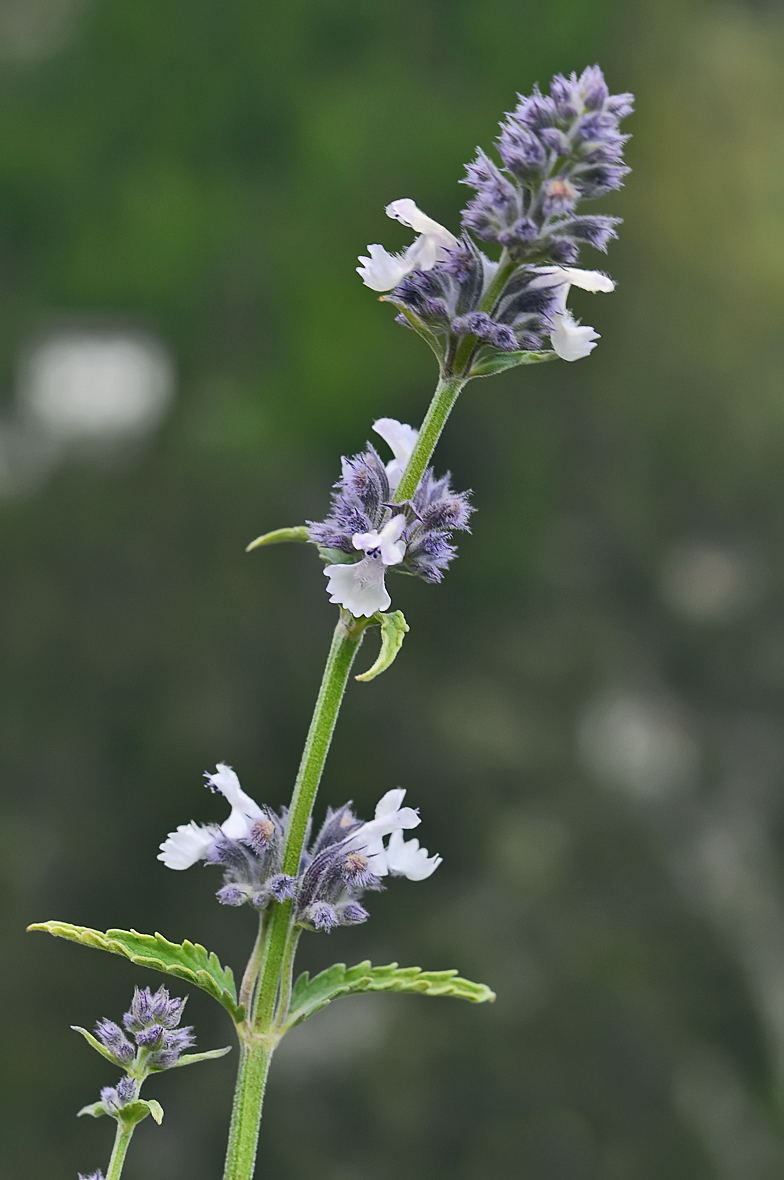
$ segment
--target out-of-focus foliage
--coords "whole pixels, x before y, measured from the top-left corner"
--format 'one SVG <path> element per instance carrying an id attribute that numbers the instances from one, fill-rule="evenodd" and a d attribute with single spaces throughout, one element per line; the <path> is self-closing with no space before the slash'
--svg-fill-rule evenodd
<path id="1" fill-rule="evenodd" d="M 600 301 L 575 292 L 575 307 L 604 337 L 592 358 L 475 381 L 463 395 L 436 462 L 475 491 L 474 531 L 441 588 L 394 579 L 394 602 L 412 627 L 401 659 L 379 681 L 351 686 L 322 789 L 321 806 L 351 797 L 365 813 L 387 788 L 408 786 L 423 808 L 423 840 L 446 858 L 433 880 L 380 895 L 367 927 L 302 940 L 302 965 L 315 972 L 333 961 L 420 962 L 488 981 L 499 1001 L 480 1009 L 376 995 L 335 1004 L 289 1036 L 274 1063 L 262 1144 L 267 1176 L 428 1180 L 518 1176 L 539 1180 L 771 1180 L 784 1166 L 784 881 L 780 866 L 784 812 L 784 404 L 781 311 L 784 282 L 784 21 L 776 5 L 519 0 L 0 0 L 0 380 L 6 404 L 0 437 L 0 616 L 2 620 L 0 864 L 4 943 L 0 1178 L 72 1176 L 106 1161 L 110 1129 L 75 1122 L 75 1111 L 112 1079 L 69 1029 L 113 1010 L 132 981 L 156 984 L 125 963 L 21 932 L 29 921 L 56 918 L 93 927 L 130 926 L 203 943 L 240 969 L 252 938 L 251 915 L 217 907 L 211 870 L 170 873 L 154 860 L 158 842 L 176 823 L 220 817 L 199 776 L 221 758 L 235 765 L 248 792 L 277 806 L 287 799 L 333 621 L 318 560 L 302 546 L 243 553 L 253 536 L 323 514 L 340 455 L 360 449 L 375 416 L 420 419 L 435 376 L 427 350 L 358 282 L 353 259 L 371 241 L 395 242 L 383 205 L 406 195 L 455 230 L 462 166 L 521 89 L 599 59 L 613 88 L 638 93 L 628 188 L 605 207 L 627 219 L 607 264 L 619 293 Z M 172 355 L 178 375 L 174 406 L 155 434 L 119 445 L 32 446 L 17 398 L 19 366 L 42 333 L 74 325 L 151 333 Z M 168 1117 L 139 1129 L 127 1177 L 203 1180 L 219 1174 L 235 1062 L 152 1081 Z M 188 1004 L 201 1044 L 225 1043 L 228 1021 L 197 991 Z"/>

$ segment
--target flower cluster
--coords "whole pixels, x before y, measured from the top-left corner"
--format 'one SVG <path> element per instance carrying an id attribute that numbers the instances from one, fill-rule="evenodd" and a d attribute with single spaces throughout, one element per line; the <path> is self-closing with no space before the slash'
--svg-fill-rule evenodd
<path id="1" fill-rule="evenodd" d="M 629 137 L 621 134 L 618 123 L 632 111 L 632 94 L 610 95 L 600 68 L 588 66 L 579 77 L 556 75 L 552 80 L 549 97 L 540 93 L 538 86 L 530 97 L 519 97 L 517 108 L 502 121 L 498 147 L 504 167 L 500 169 L 480 148 L 476 160 L 468 166 L 465 182 L 477 192 L 463 212 L 463 225 L 482 240 L 500 243 L 515 260 L 546 257 L 556 263 L 575 263 L 583 242 L 605 251 L 619 219 L 606 216 L 579 216 L 575 213 L 579 200 L 595 198 L 621 187 L 628 168 L 623 165 L 623 148 Z"/>
<path id="2" fill-rule="evenodd" d="M 579 326 L 565 305 L 571 284 L 590 291 L 612 291 L 615 285 L 605 274 L 574 268 L 582 243 L 605 251 L 620 219 L 603 215 L 578 215 L 577 204 L 619 188 L 628 169 L 623 163 L 623 149 L 628 137 L 620 133 L 619 122 L 632 111 L 632 95 L 610 95 L 599 67 L 588 67 L 580 77 L 556 75 L 546 96 L 536 88 L 502 123 L 498 146 L 503 166 L 499 167 L 481 149 L 463 181 L 476 191 L 463 213 L 463 236 L 459 239 L 426 215 L 409 199 L 393 201 L 385 212 L 419 234 L 413 245 L 399 255 L 391 254 L 378 244 L 370 245 L 357 270 L 367 287 L 387 293 L 385 299 L 400 309 L 399 321 L 423 334 L 437 354 L 443 370 L 448 372 L 459 355 L 466 362 L 459 343 L 470 339 L 465 375 L 473 362 L 501 353 L 539 350 L 547 334 L 556 355 L 570 362 L 589 355 L 599 337 L 592 328 Z M 501 261 L 490 260 L 475 244 L 470 235 L 502 247 Z"/>
<path id="3" fill-rule="evenodd" d="M 401 832 L 419 825 L 418 811 L 402 805 L 406 791 L 399 789 L 386 793 L 377 806 L 374 819 L 363 824 L 354 814 L 349 803 L 336 811 L 330 810 L 319 834 L 302 856 L 296 878 L 280 872 L 288 815 L 276 816 L 270 809 L 260 807 L 242 789 L 234 770 L 220 763 L 215 775 L 207 775 L 208 783 L 231 803 L 231 814 L 222 826 L 183 824 L 162 843 L 159 858 L 168 868 L 185 869 L 200 860 L 224 866 L 224 884 L 216 895 L 222 904 L 237 905 L 247 903 L 261 911 L 273 901 L 293 900 L 295 920 L 304 927 L 321 931 L 365 921 L 369 914 L 358 902 L 365 890 L 382 888 L 381 879 L 390 874 L 420 881 L 432 875 L 442 858 L 429 855 L 416 839 L 405 840 Z"/>
<path id="4" fill-rule="evenodd" d="M 325 570 L 330 600 L 347 608 L 356 617 L 369 617 L 388 608 L 391 601 L 384 582 L 386 569 L 395 566 L 428 582 L 438 582 L 457 550 L 448 542 L 453 530 L 467 530 L 471 510 L 467 494 L 452 491 L 448 474 L 438 480 L 428 467 L 411 500 L 397 505 L 391 502 L 418 435 L 412 427 L 387 418 L 376 421 L 373 428 L 391 447 L 394 457 L 386 466 L 371 444 L 365 452 L 342 461 L 342 477 L 335 486 L 330 513 L 323 522 L 309 522 L 309 536 L 329 562 Z"/>
<path id="5" fill-rule="evenodd" d="M 110 1019 L 102 1019 L 96 1024 L 95 1035 L 117 1064 L 134 1076 L 172 1068 L 178 1064 L 183 1053 L 195 1043 L 191 1026 L 178 1028 L 186 1002 L 184 998 L 170 997 L 166 987 L 161 987 L 153 994 L 149 988 L 141 989 L 136 987 L 129 1011 L 123 1017 L 124 1029 Z M 139 1094 L 132 1076 L 119 1081 L 117 1088 L 105 1088 L 101 1093 L 101 1099 L 108 1113 L 134 1100 Z"/>

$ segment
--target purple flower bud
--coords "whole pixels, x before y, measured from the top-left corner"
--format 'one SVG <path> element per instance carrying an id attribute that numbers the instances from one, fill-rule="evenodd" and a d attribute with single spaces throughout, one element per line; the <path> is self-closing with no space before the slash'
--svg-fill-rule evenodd
<path id="1" fill-rule="evenodd" d="M 235 907 L 240 906 L 248 900 L 248 895 L 244 890 L 233 884 L 227 884 L 220 888 L 216 893 L 216 897 L 220 904 Z"/>
<path id="2" fill-rule="evenodd" d="M 134 1037 L 138 1046 L 142 1048 L 149 1049 L 158 1048 L 163 1042 L 164 1028 L 160 1025 L 153 1025 L 135 1033 Z"/>
<path id="3" fill-rule="evenodd" d="M 340 924 L 336 910 L 333 906 L 325 902 L 316 902 L 306 910 L 305 918 L 318 930 L 328 932 L 332 929 Z"/>
<path id="4" fill-rule="evenodd" d="M 99 1170 L 87 1176 L 82 1174 L 78 1174 L 78 1180 L 104 1180 L 103 1173 Z"/>
<path id="5" fill-rule="evenodd" d="M 366 921 L 370 914 L 359 904 L 355 902 L 351 902 L 338 908 L 338 915 L 341 925 L 351 925 L 360 924 Z"/>
<path id="6" fill-rule="evenodd" d="M 118 1025 L 109 1019 L 102 1019 L 95 1025 L 95 1034 L 104 1046 L 115 1058 L 119 1064 L 127 1064 L 133 1059 L 135 1050 L 132 1045 Z"/>

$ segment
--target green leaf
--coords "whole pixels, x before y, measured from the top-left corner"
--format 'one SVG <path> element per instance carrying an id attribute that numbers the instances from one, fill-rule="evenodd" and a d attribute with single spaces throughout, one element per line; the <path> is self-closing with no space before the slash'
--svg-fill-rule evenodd
<path id="1" fill-rule="evenodd" d="M 236 990 L 231 969 L 222 967 L 215 953 L 208 953 L 204 947 L 186 940 L 181 944 L 172 943 L 159 934 L 149 935 L 136 932 L 113 929 L 103 932 L 54 920 L 29 926 L 28 931 L 40 930 L 91 947 L 126 957 L 135 964 L 176 976 L 203 989 L 227 1009 L 237 1024 L 244 1018 L 244 1009 L 237 1003 Z"/>
<path id="2" fill-rule="evenodd" d="M 70 1026 L 73 1030 L 79 1032 L 93 1049 L 114 1065 L 122 1067 L 121 1064 L 113 1054 L 99 1041 L 88 1031 L 79 1026 Z"/>
<path id="3" fill-rule="evenodd" d="M 78 1111 L 76 1117 L 80 1117 L 88 1115 L 92 1117 L 97 1118 L 108 1114 L 100 1100 L 99 1101 L 86 1105 Z"/>
<path id="4" fill-rule="evenodd" d="M 231 1046 L 219 1049 L 191 1054 L 185 1054 L 172 1066 L 165 1067 L 168 1069 L 177 1068 L 194 1064 L 202 1061 L 220 1058 L 231 1052 Z M 150 1068 L 150 1073 L 162 1072 L 156 1067 Z"/>
<path id="5" fill-rule="evenodd" d="M 164 1116 L 163 1108 L 157 1100 L 151 1099 L 146 1101 L 150 1113 L 156 1123 L 160 1125 Z"/>
<path id="6" fill-rule="evenodd" d="M 156 1100 L 147 1100 L 138 1099 L 120 1108 L 115 1117 L 127 1131 L 151 1114 L 154 1119 L 159 1126 L 164 1114 L 162 1107 Z"/>
<path id="7" fill-rule="evenodd" d="M 287 1019 L 283 1027 L 286 1032 L 338 997 L 352 993 L 382 991 L 411 992 L 435 996 L 449 996 L 477 1003 L 495 1000 L 495 995 L 488 987 L 460 978 L 454 970 L 435 972 L 423 972 L 419 967 L 401 968 L 395 963 L 381 967 L 373 967 L 368 960 L 348 969 L 344 964 L 336 964 L 311 979 L 306 971 L 299 977 L 294 986 Z"/>
<path id="8" fill-rule="evenodd" d="M 356 681 L 368 682 L 386 670 L 394 661 L 402 645 L 404 637 L 409 628 L 401 610 L 390 613 L 380 613 L 374 616 L 371 621 L 381 623 L 381 647 L 379 655 L 375 662 L 369 670 L 362 674 L 355 676 Z"/>
<path id="9" fill-rule="evenodd" d="M 541 363 L 558 358 L 554 351 L 515 351 L 513 352 L 496 352 L 485 355 L 474 365 L 469 374 L 470 378 L 489 376 L 517 366 Z"/>
<path id="10" fill-rule="evenodd" d="M 136 1099 L 136 1100 L 122 1107 L 111 1116 L 121 1123 L 127 1131 L 150 1115 L 159 1126 L 164 1116 L 163 1108 L 158 1101 L 153 1099 L 149 1100 Z M 96 1118 L 108 1114 L 102 1103 L 98 1101 L 84 1107 L 77 1112 L 77 1117 L 88 1115 Z"/>
<path id="11" fill-rule="evenodd" d="M 295 526 L 287 528 L 282 528 L 269 532 L 258 537 L 245 547 L 247 553 L 259 547 L 288 542 L 308 542 L 310 538 L 307 526 Z"/>
<path id="12" fill-rule="evenodd" d="M 350 555 L 341 550 L 331 548 L 323 546 L 319 546 L 318 551 L 321 558 L 327 565 L 332 564 L 353 564 L 357 559 L 357 554 Z"/>

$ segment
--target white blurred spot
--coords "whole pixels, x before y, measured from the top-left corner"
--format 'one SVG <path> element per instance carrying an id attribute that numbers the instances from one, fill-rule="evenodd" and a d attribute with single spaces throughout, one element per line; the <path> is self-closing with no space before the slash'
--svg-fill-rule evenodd
<path id="1" fill-rule="evenodd" d="M 0 0 L 0 60 L 7 62 L 33 62 L 50 57 L 66 45 L 73 36 L 77 17 L 86 0 Z"/>
<path id="2" fill-rule="evenodd" d="M 742 614 L 753 605 L 759 591 L 759 572 L 750 558 L 734 548 L 703 542 L 676 545 L 665 559 L 662 572 L 662 593 L 665 600 L 676 612 L 699 622 L 716 623 L 728 621 Z"/>
<path id="3" fill-rule="evenodd" d="M 284 1076 L 295 1077 L 306 1076 L 316 1070 L 335 1071 L 352 1064 L 355 1060 L 362 1059 L 369 1053 L 380 1049 L 387 1038 L 395 1013 L 386 996 L 363 996 L 358 1004 L 355 1000 L 345 1006 L 338 1000 L 292 1031 L 284 1040 L 276 1053 L 276 1065 Z"/>
<path id="4" fill-rule="evenodd" d="M 691 784 L 699 774 L 700 756 L 698 745 L 686 730 L 679 712 L 669 701 L 626 694 L 598 699 L 588 707 L 578 727 L 579 751 L 585 763 L 597 778 L 639 797 L 656 798 Z"/>
<path id="5" fill-rule="evenodd" d="M 150 338 L 127 331 L 82 330 L 61 331 L 44 340 L 27 355 L 21 369 L 20 396 L 24 409 L 37 425 L 54 440 L 63 441 L 111 442 L 140 437 L 154 428 L 171 402 L 174 382 L 173 365 L 160 344 Z"/>

